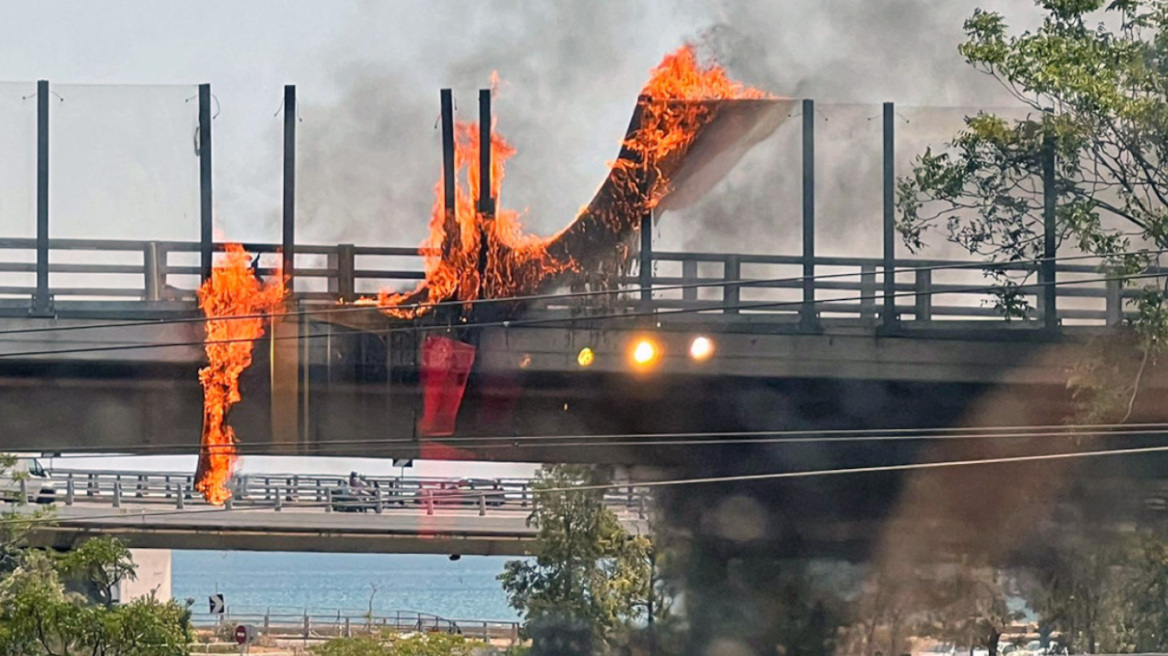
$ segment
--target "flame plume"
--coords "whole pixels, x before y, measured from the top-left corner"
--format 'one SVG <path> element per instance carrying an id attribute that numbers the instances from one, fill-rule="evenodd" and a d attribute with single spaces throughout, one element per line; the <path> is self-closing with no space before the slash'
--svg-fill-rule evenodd
<path id="1" fill-rule="evenodd" d="M 195 488 L 213 505 L 222 505 L 232 495 L 226 486 L 232 475 L 236 457 L 236 436 L 225 420 L 228 410 L 241 400 L 239 377 L 251 363 L 254 343 L 264 333 L 264 319 L 255 315 L 274 311 L 282 302 L 285 296 L 282 272 L 278 272 L 267 283 L 260 283 L 250 266 L 251 256 L 239 244 L 228 244 L 226 248 L 226 257 L 213 268 L 211 278 L 201 286 L 198 293 L 199 305 L 205 316 L 205 348 L 208 364 L 199 371 L 199 378 L 204 390 L 204 416 L 199 460 Z"/>
<path id="2" fill-rule="evenodd" d="M 561 232 L 547 239 L 523 234 L 517 212 L 500 208 L 494 217 L 476 212 L 479 181 L 479 125 L 457 123 L 455 148 L 456 192 L 454 216 L 446 216 L 443 181 L 437 184 L 429 235 L 421 246 L 425 257 L 425 279 L 413 292 L 380 294 L 377 303 L 388 316 L 410 320 L 428 312 L 437 303 L 449 300 L 468 302 L 482 298 L 504 298 L 535 293 L 543 285 L 565 273 L 587 274 L 614 258 L 628 256 L 627 238 L 639 228 L 642 217 L 659 206 L 674 189 L 678 178 L 685 178 L 684 160 L 705 129 L 735 102 L 753 103 L 752 113 L 736 110 L 738 121 L 753 131 L 762 121 L 759 107 L 768 111 L 775 101 L 771 95 L 735 82 L 718 65 L 702 65 L 692 45 L 686 45 L 662 59 L 643 88 L 619 157 L 593 201 Z M 491 196 L 498 199 L 507 159 L 516 151 L 494 132 L 491 141 Z M 769 119 L 768 135 L 781 119 Z M 484 248 L 486 252 L 481 273 L 478 265 Z"/>

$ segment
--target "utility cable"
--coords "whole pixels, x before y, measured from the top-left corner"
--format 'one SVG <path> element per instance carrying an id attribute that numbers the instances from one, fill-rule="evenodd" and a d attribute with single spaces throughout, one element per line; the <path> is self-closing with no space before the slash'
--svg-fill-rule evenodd
<path id="1" fill-rule="evenodd" d="M 1168 423 L 1143 423 L 1139 424 L 1078 424 L 1037 426 L 909 428 L 905 429 L 799 430 L 616 434 L 544 435 L 479 437 L 457 436 L 441 439 L 382 438 L 328 441 L 316 444 L 318 448 L 392 446 L 481 448 L 547 448 L 551 446 L 637 446 L 719 444 L 782 444 L 922 442 L 1084 437 L 1117 438 L 1168 434 Z M 198 453 L 234 449 L 239 456 L 289 455 L 275 450 L 280 445 L 264 445 L 262 451 L 244 444 L 199 446 L 183 444 L 144 445 L 133 450 L 111 453 L 108 448 L 86 446 L 53 448 L 53 452 L 67 452 L 52 459 L 70 459 L 172 455 L 194 456 Z"/>

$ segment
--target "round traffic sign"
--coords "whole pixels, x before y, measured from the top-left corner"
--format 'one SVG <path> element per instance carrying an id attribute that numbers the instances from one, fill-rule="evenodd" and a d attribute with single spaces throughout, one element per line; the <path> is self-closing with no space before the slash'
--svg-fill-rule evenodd
<path id="1" fill-rule="evenodd" d="M 239 624 L 235 630 L 234 636 L 237 644 L 242 645 L 247 644 L 251 638 L 251 631 L 249 626 Z"/>

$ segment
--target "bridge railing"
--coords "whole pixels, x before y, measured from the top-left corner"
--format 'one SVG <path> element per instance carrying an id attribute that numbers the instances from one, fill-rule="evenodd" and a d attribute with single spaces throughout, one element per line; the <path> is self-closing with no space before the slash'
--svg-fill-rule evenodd
<path id="1" fill-rule="evenodd" d="M 480 619 L 450 619 L 427 613 L 407 610 L 371 613 L 354 610 L 308 610 L 285 608 L 257 608 L 228 606 L 222 616 L 195 612 L 191 622 L 197 626 L 237 625 L 242 624 L 252 625 L 265 634 L 274 636 L 297 637 L 304 639 L 335 637 L 346 637 L 374 632 L 394 632 L 445 633 L 462 635 L 468 638 L 485 640 L 500 639 L 517 639 L 520 624 L 516 621 Z"/>
<path id="2" fill-rule="evenodd" d="M 228 508 L 260 508 L 278 511 L 285 509 L 320 509 L 326 512 L 383 512 L 409 508 L 429 514 L 450 509 L 476 509 L 480 515 L 504 513 L 530 513 L 538 502 L 528 479 L 455 479 L 431 477 L 364 477 L 365 486 L 358 489 L 350 488 L 348 477 L 292 474 L 246 474 L 235 476 L 231 484 L 232 496 Z M 208 506 L 194 489 L 194 476 L 187 473 L 138 471 L 50 469 L 47 473 L 57 486 L 57 498 L 66 505 L 99 504 L 120 507 L 124 505 L 166 505 L 178 508 Z M 644 517 L 647 513 L 648 499 L 646 489 L 623 485 L 605 494 L 605 503 L 616 511 Z"/>
<path id="3" fill-rule="evenodd" d="M 1099 264 L 1081 259 L 1056 264 L 1057 286 L 1050 288 L 1034 282 L 1038 264 L 921 259 L 897 259 L 890 286 L 885 284 L 884 261 L 875 257 L 813 257 L 814 278 L 801 277 L 807 260 L 799 256 L 720 253 L 657 252 L 649 259 L 652 275 L 623 277 L 611 295 L 572 295 L 530 303 L 533 310 L 581 317 L 630 313 L 659 312 L 673 320 L 696 316 L 699 320 L 832 322 L 865 325 L 900 323 L 916 325 L 953 325 L 953 321 L 1001 322 L 1008 317 L 1014 326 L 1040 322 L 1043 295 L 1054 288 L 1058 320 L 1070 324 L 1110 325 L 1118 323 L 1140 291 L 1104 271 Z M 85 280 L 85 285 L 51 285 L 56 310 L 65 311 L 76 301 L 123 301 L 110 306 L 113 312 L 126 311 L 125 301 L 148 311 L 192 312 L 199 278 L 199 242 L 66 239 L 49 241 L 51 280 Z M 403 291 L 422 280 L 422 252 L 417 248 L 298 245 L 295 296 L 304 304 L 329 304 L 375 295 L 377 290 Z M 27 299 L 35 290 L 30 276 L 34 271 L 35 239 L 0 239 L 0 298 Z M 257 269 L 261 275 L 272 275 L 279 247 L 275 244 L 244 244 L 249 251 L 262 254 Z M 1011 288 L 1008 302 L 1001 296 L 999 283 L 988 276 L 991 271 L 1021 282 Z M 1020 316 L 1005 317 L 999 304 L 1011 303 Z M 886 299 L 890 299 L 895 316 L 885 317 Z M 647 294 L 638 286 L 646 281 L 655 289 Z M 1164 274 L 1162 269 L 1151 269 L 1144 274 Z"/>

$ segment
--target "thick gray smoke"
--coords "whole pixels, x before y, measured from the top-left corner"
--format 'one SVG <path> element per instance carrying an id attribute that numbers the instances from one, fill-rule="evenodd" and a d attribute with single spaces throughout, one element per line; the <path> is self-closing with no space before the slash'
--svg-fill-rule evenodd
<path id="1" fill-rule="evenodd" d="M 348 68 L 348 87 L 339 103 L 304 107 L 300 141 L 300 225 L 313 240 L 412 245 L 424 236 L 441 163 L 438 90 L 445 85 L 454 88 L 459 121 L 478 119 L 477 90 L 489 85 L 492 70 L 503 79 L 493 105 L 498 129 L 520 153 L 509 163 L 502 201 L 508 207 L 526 212 L 525 222 L 534 232 L 551 233 L 568 223 L 606 174 L 606 162 L 615 157 L 640 85 L 663 51 L 677 46 L 679 38 L 645 40 L 642 32 L 658 17 L 633 3 L 614 3 L 602 10 L 592 3 L 532 4 L 500 1 L 483 10 L 439 5 L 433 25 L 451 25 L 448 35 L 438 31 L 423 38 L 409 60 Z M 381 28 L 390 19 L 372 5 L 367 27 Z M 666 32 L 680 34 L 682 29 L 668 25 Z"/>
<path id="2" fill-rule="evenodd" d="M 497 127 L 519 151 L 509 165 L 502 202 L 526 213 L 524 223 L 538 233 L 552 233 L 567 224 L 604 178 L 648 69 L 684 40 L 696 41 L 740 79 L 780 95 L 817 99 L 817 190 L 820 251 L 827 254 L 877 254 L 880 241 L 880 101 L 898 102 L 898 166 L 902 171 L 924 146 L 951 136 L 970 107 L 1002 105 L 1009 100 L 994 81 L 969 69 L 956 52 L 962 21 L 976 6 L 1008 5 L 1011 16 L 1029 16 L 1030 2 L 948 3 L 907 0 L 867 3 L 803 0 L 773 4 L 727 0 L 717 3 L 546 3 L 498 2 L 472 9 L 438 5 L 429 30 L 415 36 L 408 61 L 356 62 L 337 72 L 342 88 L 339 102 L 304 106 L 300 136 L 298 221 L 305 240 L 413 245 L 423 238 L 440 168 L 437 89 L 454 87 L 460 120 L 477 120 L 477 92 L 497 69 L 503 81 L 494 105 Z M 799 241 L 801 119 L 798 106 L 776 135 L 754 151 L 698 206 L 662 217 L 655 232 L 660 249 L 797 254 Z M 402 11 L 367 5 L 360 25 L 352 27 L 354 41 L 401 20 Z M 919 105 L 944 105 L 950 109 L 921 109 Z"/>
<path id="3" fill-rule="evenodd" d="M 782 95 L 815 99 L 817 244 L 819 253 L 834 255 L 879 255 L 881 242 L 882 102 L 897 103 L 897 173 L 906 173 L 913 158 L 929 145 L 938 145 L 956 133 L 963 117 L 981 108 L 1010 105 L 1010 98 L 994 80 L 969 68 L 957 52 L 963 20 L 978 6 L 1023 19 L 1032 14 L 1033 2 L 933 2 L 894 0 L 870 3 L 806 1 L 771 3 L 724 0 L 713 12 L 714 25 L 706 31 L 709 44 L 733 73 L 742 79 Z M 686 249 L 794 254 L 800 250 L 802 117 L 798 106 L 773 140 L 757 148 L 705 201 L 678 217 L 666 217 L 660 229 L 663 243 Z M 688 229 L 680 232 L 673 223 L 684 224 Z"/>

